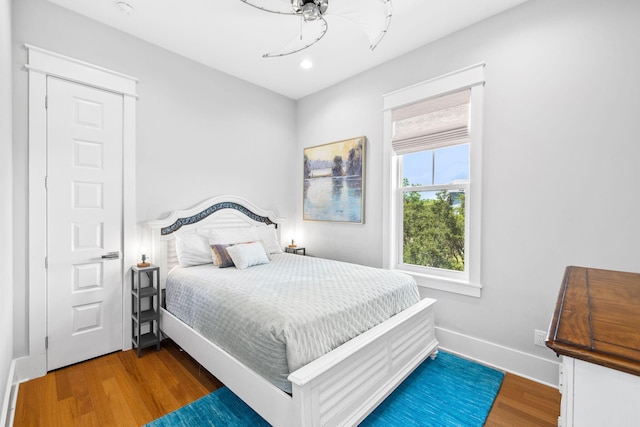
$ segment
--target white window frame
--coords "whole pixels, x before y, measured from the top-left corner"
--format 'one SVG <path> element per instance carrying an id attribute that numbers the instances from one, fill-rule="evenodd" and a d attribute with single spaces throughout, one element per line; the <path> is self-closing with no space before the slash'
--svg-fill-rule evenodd
<path id="1" fill-rule="evenodd" d="M 388 244 L 383 245 L 383 266 L 389 269 L 403 271 L 415 277 L 419 286 L 477 297 L 481 297 L 481 248 L 482 132 L 482 121 L 484 74 L 484 63 L 472 66 L 392 92 L 384 95 L 384 120 L 383 149 L 384 187 L 383 240 Z M 402 211 L 403 192 L 400 188 L 401 176 L 399 156 L 393 151 L 392 144 L 393 131 L 392 110 L 430 98 L 461 90 L 467 88 L 471 89 L 470 106 L 470 171 L 469 182 L 465 187 L 466 220 L 465 235 L 465 273 L 461 272 L 410 265 L 402 263 L 402 238 L 403 234 Z M 430 186 L 412 188 L 413 191 L 427 191 L 436 187 Z"/>

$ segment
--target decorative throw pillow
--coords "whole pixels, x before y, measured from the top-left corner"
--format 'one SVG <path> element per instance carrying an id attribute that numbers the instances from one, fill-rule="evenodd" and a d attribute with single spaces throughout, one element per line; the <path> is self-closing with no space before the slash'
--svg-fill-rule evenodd
<path id="1" fill-rule="evenodd" d="M 215 260 L 215 264 L 220 268 L 225 268 L 234 266 L 234 263 L 229 254 L 227 249 L 231 246 L 230 245 L 222 244 L 211 244 L 210 247 L 210 252 Z"/>
<path id="2" fill-rule="evenodd" d="M 241 270 L 252 266 L 270 263 L 269 259 L 261 242 L 253 242 L 251 243 L 239 244 L 227 247 L 226 249 L 228 254 L 237 268 Z"/>

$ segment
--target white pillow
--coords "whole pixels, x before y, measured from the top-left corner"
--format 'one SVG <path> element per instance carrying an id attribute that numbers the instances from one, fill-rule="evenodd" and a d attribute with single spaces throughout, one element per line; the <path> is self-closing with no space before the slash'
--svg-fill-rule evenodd
<path id="1" fill-rule="evenodd" d="M 213 263 L 214 261 L 210 246 L 207 238 L 194 233 L 185 233 L 175 232 L 175 239 L 176 251 L 179 264 L 182 268 L 183 267 Z"/>
<path id="2" fill-rule="evenodd" d="M 282 253 L 282 249 L 278 240 L 277 234 L 276 230 L 275 225 L 272 224 L 265 227 L 262 226 L 256 227 L 257 239 L 262 240 L 270 254 L 278 253 Z"/>
<path id="3" fill-rule="evenodd" d="M 263 245 L 259 242 L 253 242 L 251 243 L 239 244 L 227 247 L 226 249 L 237 269 L 242 270 L 251 266 L 265 264 L 269 263 L 269 259 Z"/>
<path id="4" fill-rule="evenodd" d="M 209 236 L 209 244 L 230 244 L 252 242 L 259 240 L 256 231 L 256 227 L 237 227 L 233 228 L 225 228 L 211 229 Z"/>

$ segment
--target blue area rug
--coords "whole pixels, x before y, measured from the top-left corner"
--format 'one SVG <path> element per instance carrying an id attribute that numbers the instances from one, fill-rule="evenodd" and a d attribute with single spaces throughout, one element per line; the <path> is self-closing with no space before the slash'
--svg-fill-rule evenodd
<path id="1" fill-rule="evenodd" d="M 427 359 L 373 412 L 360 425 L 364 427 L 415 426 L 428 426 L 439 427 L 450 426 L 479 427 L 483 425 L 502 382 L 504 373 L 441 351 L 435 360 Z M 183 427 L 210 426 L 222 427 L 269 426 L 266 422 L 227 388 L 223 387 L 204 397 L 147 425 L 149 427 Z"/>

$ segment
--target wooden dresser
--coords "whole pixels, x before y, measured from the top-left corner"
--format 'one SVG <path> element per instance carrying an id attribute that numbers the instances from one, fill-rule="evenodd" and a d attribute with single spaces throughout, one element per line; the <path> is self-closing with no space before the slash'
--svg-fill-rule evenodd
<path id="1" fill-rule="evenodd" d="M 546 344 L 562 358 L 560 373 L 560 388 L 562 399 L 559 425 L 583 427 L 596 426 L 640 426 L 640 274 L 571 266 L 566 269 Z"/>

